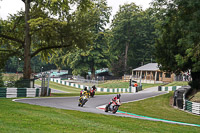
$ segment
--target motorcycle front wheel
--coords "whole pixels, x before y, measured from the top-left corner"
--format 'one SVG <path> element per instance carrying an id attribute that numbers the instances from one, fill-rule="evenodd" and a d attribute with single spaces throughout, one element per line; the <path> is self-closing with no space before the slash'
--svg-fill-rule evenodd
<path id="1" fill-rule="evenodd" d="M 114 108 L 112 112 L 114 114 L 117 112 L 118 108 L 118 106 L 114 106 Z"/>
<path id="2" fill-rule="evenodd" d="M 84 99 L 81 105 L 82 108 L 84 106 L 82 105 L 86 105 L 84 104 L 88 101 L 85 99 Z"/>

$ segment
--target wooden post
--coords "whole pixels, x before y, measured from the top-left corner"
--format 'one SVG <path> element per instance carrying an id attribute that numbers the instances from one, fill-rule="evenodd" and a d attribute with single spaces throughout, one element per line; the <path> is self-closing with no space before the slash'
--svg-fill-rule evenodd
<path id="1" fill-rule="evenodd" d="M 151 82 L 152 72 L 151 70 L 150 76 L 150 80 Z"/>
<path id="2" fill-rule="evenodd" d="M 155 73 L 155 77 L 154 84 L 156 82 L 157 76 L 157 70 Z"/>
<path id="3" fill-rule="evenodd" d="M 138 72 L 136 70 L 136 80 L 138 77 Z"/>
<path id="4" fill-rule="evenodd" d="M 146 84 L 147 82 L 146 78 L 147 76 L 147 72 L 146 70 L 145 79 Z"/>

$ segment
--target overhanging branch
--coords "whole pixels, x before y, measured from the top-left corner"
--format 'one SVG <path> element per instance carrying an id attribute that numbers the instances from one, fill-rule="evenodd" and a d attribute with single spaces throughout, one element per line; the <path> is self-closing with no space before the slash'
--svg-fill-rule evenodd
<path id="1" fill-rule="evenodd" d="M 6 39 L 20 43 L 24 45 L 24 41 L 11 37 L 6 35 L 0 34 L 0 39 L 1 37 L 5 39 Z"/>
<path id="2" fill-rule="evenodd" d="M 0 49 L 1 52 L 12 52 L 14 50 L 4 50 Z"/>
<path id="3" fill-rule="evenodd" d="M 70 45 L 60 45 L 56 46 L 50 46 L 41 48 L 37 50 L 33 53 L 31 54 L 31 58 L 35 56 L 40 52 L 44 50 L 53 49 L 64 48 L 72 46 Z"/>

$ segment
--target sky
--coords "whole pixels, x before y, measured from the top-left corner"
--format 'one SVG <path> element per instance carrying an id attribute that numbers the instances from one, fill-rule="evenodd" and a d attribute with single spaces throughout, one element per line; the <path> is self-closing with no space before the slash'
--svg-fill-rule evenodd
<path id="1" fill-rule="evenodd" d="M 0 17 L 4 19 L 6 19 L 8 15 L 9 14 L 13 14 L 20 10 L 20 9 L 24 9 L 24 5 L 22 1 L 23 0 L 2 0 L 2 1 L 0 0 Z M 119 7 L 119 5 L 124 5 L 122 4 L 134 2 L 136 5 L 140 6 L 144 9 L 148 8 L 149 7 L 149 3 L 153 0 L 107 0 L 108 6 L 111 6 L 112 8 L 112 16 L 118 11 Z"/>

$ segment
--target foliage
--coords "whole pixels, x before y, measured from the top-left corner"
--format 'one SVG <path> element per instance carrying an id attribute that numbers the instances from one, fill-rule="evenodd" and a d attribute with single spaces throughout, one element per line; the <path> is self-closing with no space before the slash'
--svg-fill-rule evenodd
<path id="1" fill-rule="evenodd" d="M 195 89 L 200 89 L 200 58 L 199 53 L 200 49 L 200 41 L 199 37 L 200 29 L 199 23 L 200 21 L 199 12 L 200 3 L 194 0 L 174 0 L 170 1 L 164 0 L 158 0 L 153 3 L 159 21 L 156 26 L 157 30 L 157 33 L 159 37 L 156 41 L 156 52 L 157 62 L 161 65 L 161 69 L 167 71 L 171 71 L 176 73 L 185 72 L 190 70 L 193 81 L 189 84 Z"/>
<path id="2" fill-rule="evenodd" d="M 2 70 L 0 68 L 0 87 L 4 87 L 4 83 L 3 79 Z"/>
<path id="3" fill-rule="evenodd" d="M 104 38 L 105 40 L 105 34 L 103 33 L 99 33 L 98 41 L 99 40 L 101 39 L 102 40 L 95 44 L 89 47 L 91 48 L 87 50 L 76 49 L 74 52 L 71 52 L 65 55 L 66 59 L 66 63 L 73 69 L 73 73 L 74 75 L 78 75 L 79 74 L 84 76 L 84 78 L 87 74 L 88 76 L 88 72 L 91 71 L 93 75 L 96 69 L 98 69 L 107 67 L 108 63 L 108 58 L 109 58 L 106 44 Z"/>
<path id="4" fill-rule="evenodd" d="M 90 31 L 90 27 L 93 26 L 93 21 L 92 17 L 88 17 L 83 13 L 87 12 L 87 14 L 93 14 L 93 12 L 88 10 L 89 7 L 92 7 L 92 4 L 90 0 L 78 1 L 80 0 L 64 0 L 44 1 L 40 0 L 36 1 L 29 1 L 22 0 L 26 6 L 25 11 L 21 11 L 16 14 L 12 15 L 6 20 L 0 20 L 1 29 L 0 34 L 0 49 L 1 53 L 0 60 L 4 66 L 8 58 L 13 56 L 20 57 L 24 62 L 24 78 L 30 78 L 31 70 L 31 58 L 39 54 L 44 60 L 48 61 L 49 57 L 55 54 L 55 49 L 65 48 L 67 51 L 75 46 L 80 48 L 84 48 L 87 44 L 91 42 L 91 38 L 92 34 Z M 75 4 L 77 8 L 72 12 L 71 6 Z"/>
<path id="5" fill-rule="evenodd" d="M 88 71 L 91 71 L 92 75 L 92 79 L 95 75 L 95 70 L 100 68 L 107 67 L 108 64 L 109 54 L 107 42 L 107 34 L 104 27 L 107 23 L 109 21 L 110 11 L 110 7 L 107 7 L 107 2 L 104 0 L 100 0 L 102 1 L 93 1 L 95 2 L 95 6 L 91 9 L 93 13 L 94 13 L 92 17 L 89 13 L 84 14 L 88 17 L 92 18 L 95 22 L 95 23 L 91 31 L 93 35 L 92 40 L 93 38 L 93 42 L 88 44 L 87 48 L 83 50 L 84 49 L 75 48 L 69 52 L 65 52 L 62 54 L 64 58 L 63 59 L 63 64 L 67 64 L 73 71 L 72 73 L 76 75 L 80 74 L 81 75 L 85 77 L 88 73 Z M 53 59 L 57 64 L 57 58 Z M 62 58 L 58 57 L 58 59 L 58 60 Z"/>
<path id="6" fill-rule="evenodd" d="M 141 62 L 146 63 L 152 62 L 153 54 L 152 52 L 154 48 L 153 43 L 154 45 L 154 38 L 155 36 L 153 32 L 155 30 L 153 26 L 155 19 L 153 15 L 151 15 L 150 10 L 142 11 L 142 9 L 133 3 L 130 4 L 126 4 L 120 7 L 120 9 L 114 17 L 114 19 L 112 25 L 112 39 L 111 43 L 112 47 L 111 52 L 118 58 L 113 61 L 113 62 L 111 66 L 115 67 L 115 63 L 120 65 L 119 71 L 126 72 L 124 73 L 129 73 L 128 71 L 133 68 L 137 67 L 141 65 Z M 113 73 L 115 73 L 116 69 L 114 69 Z"/>

